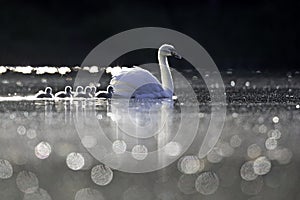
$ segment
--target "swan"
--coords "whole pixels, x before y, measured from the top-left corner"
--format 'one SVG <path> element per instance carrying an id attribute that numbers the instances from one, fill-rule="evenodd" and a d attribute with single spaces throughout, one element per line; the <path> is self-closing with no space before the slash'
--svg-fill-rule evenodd
<path id="1" fill-rule="evenodd" d="M 78 94 L 80 96 L 81 95 L 85 92 L 83 92 L 83 87 L 82 86 L 78 86 L 77 85 L 76 90 L 73 96 L 76 97 L 78 97 Z"/>
<path id="2" fill-rule="evenodd" d="M 95 94 L 95 97 L 100 98 L 111 98 L 114 92 L 114 90 L 112 86 L 110 84 L 107 88 L 107 91 L 100 91 Z"/>
<path id="3" fill-rule="evenodd" d="M 68 98 L 72 97 L 72 88 L 70 86 L 66 86 L 64 91 L 57 92 L 55 95 L 56 98 Z"/>
<path id="4" fill-rule="evenodd" d="M 52 89 L 51 87 L 47 87 L 46 86 L 45 91 L 40 91 L 40 92 L 36 94 L 36 98 L 53 98 Z"/>
<path id="5" fill-rule="evenodd" d="M 85 97 L 86 98 L 92 98 L 93 97 L 92 92 L 92 88 L 90 86 L 86 86 L 84 91 Z"/>
<path id="6" fill-rule="evenodd" d="M 113 74 L 110 84 L 114 90 L 113 97 L 130 98 L 136 98 L 141 99 L 146 98 L 150 98 L 154 99 L 159 98 L 172 98 L 174 89 L 172 76 L 170 70 L 168 62 L 168 57 L 173 56 L 176 58 L 181 59 L 181 56 L 177 53 L 175 48 L 171 45 L 167 44 L 163 44 L 158 51 L 158 60 L 160 68 L 161 78 L 161 84 L 158 79 L 148 71 L 139 67 L 135 66 L 132 68 L 123 68 L 118 72 Z"/>
<path id="7" fill-rule="evenodd" d="M 76 88 L 79 89 L 75 92 L 77 93 L 75 97 L 84 98 L 92 98 L 91 91 L 93 90 L 88 86 L 86 86 L 84 92 L 82 91 L 83 89 L 83 87 L 79 86 Z"/>
<path id="8" fill-rule="evenodd" d="M 96 92 L 97 88 L 95 86 L 91 86 L 91 93 L 89 93 L 93 96 L 91 97 L 95 97 Z"/>

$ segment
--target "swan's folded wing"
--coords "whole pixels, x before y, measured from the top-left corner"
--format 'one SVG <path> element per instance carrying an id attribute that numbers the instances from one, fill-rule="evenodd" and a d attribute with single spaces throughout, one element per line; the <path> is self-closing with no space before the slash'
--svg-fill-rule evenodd
<path id="1" fill-rule="evenodd" d="M 154 76 L 148 71 L 139 67 L 134 67 L 132 68 L 128 68 L 119 72 L 119 73 L 112 78 L 110 84 L 114 87 L 114 91 L 116 95 L 126 97 L 130 97 L 134 94 L 139 94 L 148 93 L 159 92 L 163 91 L 161 84 L 155 76 Z"/>

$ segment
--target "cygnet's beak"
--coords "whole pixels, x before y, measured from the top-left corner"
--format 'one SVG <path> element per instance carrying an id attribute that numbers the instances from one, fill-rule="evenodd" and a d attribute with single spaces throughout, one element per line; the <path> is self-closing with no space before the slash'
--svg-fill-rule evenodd
<path id="1" fill-rule="evenodd" d="M 171 52 L 172 56 L 173 56 L 178 59 L 179 59 L 183 58 L 175 51 L 173 51 Z"/>

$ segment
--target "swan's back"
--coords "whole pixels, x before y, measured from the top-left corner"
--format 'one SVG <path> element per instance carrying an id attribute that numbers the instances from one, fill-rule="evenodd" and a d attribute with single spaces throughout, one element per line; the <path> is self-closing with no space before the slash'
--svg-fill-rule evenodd
<path id="1" fill-rule="evenodd" d="M 141 98 L 164 98 L 168 97 L 157 78 L 148 71 L 139 67 L 134 67 L 132 68 L 123 68 L 116 74 L 112 78 L 110 82 L 114 89 L 114 96 L 130 98 L 130 97 Z"/>

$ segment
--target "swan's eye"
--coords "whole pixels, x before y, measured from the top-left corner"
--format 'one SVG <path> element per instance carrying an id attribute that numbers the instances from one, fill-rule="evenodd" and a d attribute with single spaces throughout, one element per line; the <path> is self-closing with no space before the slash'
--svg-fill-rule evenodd
<path id="1" fill-rule="evenodd" d="M 181 57 L 176 51 L 172 51 L 171 54 L 173 56 L 176 58 L 181 59 Z"/>

